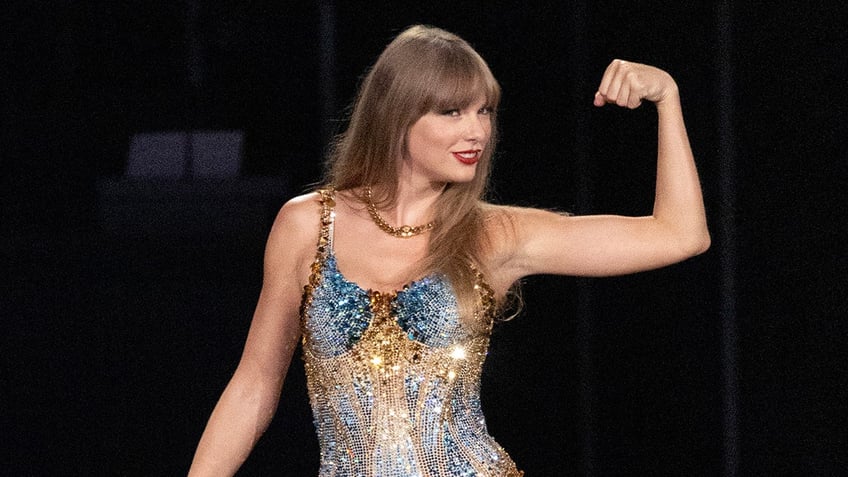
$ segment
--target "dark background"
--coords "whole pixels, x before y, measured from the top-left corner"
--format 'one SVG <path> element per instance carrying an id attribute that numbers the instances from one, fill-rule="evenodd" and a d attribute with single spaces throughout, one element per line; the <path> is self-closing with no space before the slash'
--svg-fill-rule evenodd
<path id="1" fill-rule="evenodd" d="M 184 475 L 207 417 L 236 365 L 260 286 L 262 248 L 273 214 L 285 200 L 319 179 L 325 140 L 340 127 L 359 78 L 397 31 L 413 23 L 432 23 L 462 35 L 485 57 L 504 88 L 494 200 L 585 213 L 645 214 L 651 210 L 656 132 L 652 106 L 635 111 L 591 107 L 591 99 L 605 64 L 617 57 L 654 64 L 670 71 L 680 84 L 687 123 L 703 182 L 714 243 L 709 253 L 663 270 L 609 279 L 534 277 L 526 282 L 524 315 L 497 328 L 484 378 L 483 397 L 490 429 L 529 476 L 598 475 L 848 475 L 846 228 L 848 45 L 846 6 L 836 1 L 731 5 L 727 2 L 546 2 L 515 5 L 505 2 L 201 2 L 28 2 L 4 6 L 2 24 L 0 188 L 0 304 L 2 339 L 0 446 L 6 475 Z M 123 180 L 130 138 L 137 131 L 240 129 L 246 134 L 239 180 Z M 315 475 L 318 459 L 300 361 L 294 360 L 276 418 L 239 475 Z M 117 219 L 105 211 L 116 197 L 124 198 Z"/>

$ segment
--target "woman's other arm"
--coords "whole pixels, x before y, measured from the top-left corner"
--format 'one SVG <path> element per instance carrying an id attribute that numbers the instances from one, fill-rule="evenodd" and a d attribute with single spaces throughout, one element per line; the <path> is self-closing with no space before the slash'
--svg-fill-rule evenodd
<path id="1" fill-rule="evenodd" d="M 289 202 L 281 209 L 270 232 L 265 251 L 262 288 L 241 359 L 235 372 L 221 396 L 208 422 L 198 446 L 188 476 L 231 476 L 237 471 L 269 424 L 276 410 L 283 382 L 300 335 L 299 320 L 299 309 L 302 290 L 314 253 L 319 215 L 316 201 L 305 196 Z"/>
<path id="2" fill-rule="evenodd" d="M 594 100 L 596 106 L 612 103 L 633 109 L 645 100 L 655 102 L 658 118 L 658 149 L 655 199 L 652 215 L 642 217 L 628 217 L 608 215 L 580 216 L 565 216 L 537 209 L 508 209 L 514 232 L 506 235 L 511 237 L 501 254 L 503 265 L 507 275 L 503 279 L 506 284 L 525 275 L 544 273 L 586 276 L 602 276 L 626 274 L 665 266 L 701 253 L 709 247 L 710 241 L 700 184 L 684 123 L 677 85 L 666 72 L 650 66 L 616 60 L 607 67 Z"/>

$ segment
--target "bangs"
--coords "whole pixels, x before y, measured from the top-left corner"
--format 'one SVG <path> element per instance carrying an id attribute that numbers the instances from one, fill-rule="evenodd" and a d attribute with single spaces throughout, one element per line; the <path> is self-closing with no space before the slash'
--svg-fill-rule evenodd
<path id="1" fill-rule="evenodd" d="M 493 109 L 497 108 L 500 98 L 500 88 L 496 81 L 482 59 L 470 57 L 466 55 L 448 55 L 441 67 L 432 69 L 433 73 L 424 84 L 424 102 L 422 106 L 423 112 L 430 111 L 441 111 L 458 108 L 463 109 L 482 99 L 486 106 Z"/>

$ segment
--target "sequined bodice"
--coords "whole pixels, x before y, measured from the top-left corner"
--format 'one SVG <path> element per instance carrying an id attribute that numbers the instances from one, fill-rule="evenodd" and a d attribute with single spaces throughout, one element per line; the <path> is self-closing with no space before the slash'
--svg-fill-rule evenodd
<path id="1" fill-rule="evenodd" d="M 460 317 L 456 297 L 450 284 L 442 275 L 434 274 L 413 282 L 396 292 L 384 293 L 366 290 L 346 279 L 338 268 L 332 246 L 333 200 L 331 191 L 322 191 L 322 224 L 317 256 L 302 302 L 303 346 L 310 398 L 321 450 L 320 477 L 522 476 L 507 454 L 487 432 L 479 397 L 480 374 L 488 347 L 491 325 L 492 293 L 479 274 L 476 288 L 481 292 L 476 316 L 487 326 L 470 328 Z"/>

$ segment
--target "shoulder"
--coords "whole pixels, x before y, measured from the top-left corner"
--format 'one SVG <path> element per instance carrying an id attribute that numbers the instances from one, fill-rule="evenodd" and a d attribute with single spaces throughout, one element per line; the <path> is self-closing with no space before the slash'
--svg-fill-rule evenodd
<path id="1" fill-rule="evenodd" d="M 489 204 L 485 202 L 482 206 L 484 221 L 484 232 L 489 239 L 506 238 L 516 238 L 520 234 L 527 231 L 528 227 L 532 228 L 535 223 L 542 221 L 547 221 L 570 217 L 570 213 L 556 211 L 538 208 Z"/>
<path id="2" fill-rule="evenodd" d="M 571 214 L 539 208 L 483 204 L 484 219 L 483 236 L 488 260 L 492 266 L 499 268 L 515 262 L 515 258 L 521 255 L 523 250 L 536 238 L 547 233 L 552 224 L 559 224 L 567 222 L 571 219 Z"/>
<path id="3" fill-rule="evenodd" d="M 517 207 L 482 203 L 481 208 L 483 221 L 482 234 L 482 247 L 486 251 L 485 256 L 490 267 L 499 268 L 507 260 L 511 250 L 518 239 L 521 217 L 523 213 L 522 209 Z"/>
<path id="4" fill-rule="evenodd" d="M 280 251 L 284 250 L 297 252 L 310 250 L 314 248 L 320 229 L 321 197 L 318 191 L 298 196 L 287 201 L 279 210 L 270 231 L 267 248 L 268 252 Z"/>
<path id="5" fill-rule="evenodd" d="M 574 218 L 573 214 L 561 211 L 530 207 L 509 206 L 485 204 L 483 208 L 485 220 L 485 230 L 487 234 L 497 236 L 516 239 L 522 235 L 532 234 L 539 231 L 539 226 L 549 225 L 553 222 L 567 222 Z"/>
<path id="6" fill-rule="evenodd" d="M 278 213 L 275 223 L 279 221 L 301 223 L 308 221 L 315 222 L 319 216 L 321 205 L 321 196 L 319 192 L 312 192 L 294 197 L 285 202 Z"/>
<path id="7" fill-rule="evenodd" d="M 277 215 L 271 232 L 288 230 L 290 232 L 308 231 L 302 229 L 307 228 L 309 225 L 316 226 L 319 222 L 321 206 L 321 195 L 317 192 L 313 192 L 294 197 L 288 200 L 280 209 Z"/>

